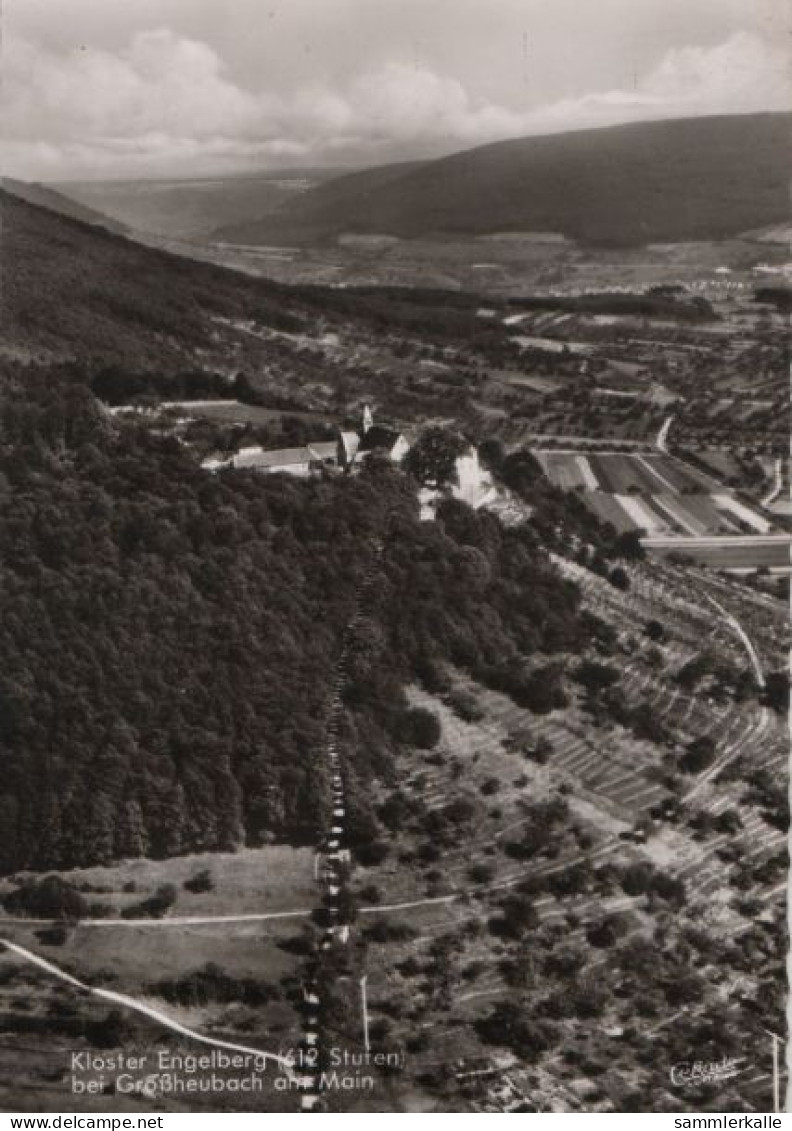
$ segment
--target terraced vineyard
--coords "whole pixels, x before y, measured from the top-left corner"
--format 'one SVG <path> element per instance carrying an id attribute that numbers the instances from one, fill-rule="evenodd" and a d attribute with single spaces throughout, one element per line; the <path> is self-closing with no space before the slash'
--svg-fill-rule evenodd
<path id="1" fill-rule="evenodd" d="M 549 1052 L 529 1069 L 493 1056 L 475 1036 L 482 1016 L 504 1007 L 523 983 L 520 963 L 539 962 L 544 947 L 577 949 L 576 985 L 611 979 L 610 959 L 589 944 L 613 925 L 625 953 L 664 930 L 686 939 L 704 931 L 715 958 L 696 960 L 705 972 L 713 961 L 713 987 L 683 1009 L 647 1009 L 638 1020 L 632 1000 L 614 997 L 598 1016 L 597 1032 L 615 1066 L 625 1052 L 612 1035 L 628 1026 L 633 1050 L 661 1042 L 670 1051 L 690 1012 L 745 1022 L 738 990 L 729 991 L 729 948 L 750 944 L 759 928 L 783 937 L 786 856 L 782 791 L 769 798 L 768 781 L 782 781 L 787 742 L 781 721 L 749 692 L 743 698 L 724 689 L 752 664 L 730 617 L 740 615 L 762 664 L 770 671 L 784 660 L 785 620 L 780 604 L 727 580 L 657 563 L 633 566 L 627 595 L 577 564 L 558 557 L 558 567 L 581 587 L 586 606 L 616 631 L 620 647 L 608 660 L 620 670 L 619 693 L 625 704 L 652 719 L 654 733 L 643 737 L 595 713 L 580 695 L 564 710 L 539 717 L 456 672 L 451 692 L 441 697 L 413 688 L 411 699 L 440 716 L 444 734 L 438 750 L 404 767 L 397 790 L 402 813 L 397 860 L 355 874 L 362 897 L 378 896 L 360 915 L 368 952 L 371 1015 L 391 1040 L 404 1040 L 411 1051 L 407 1071 L 417 1079 L 436 1079 L 453 1065 L 457 1086 L 477 1097 L 475 1110 L 503 1110 L 505 1093 L 544 1110 L 594 1110 L 609 1097 L 607 1073 L 582 1097 L 572 1064 Z M 501 907 L 530 897 L 534 924 L 530 960 L 520 943 L 498 934 Z M 765 1047 L 738 1088 L 742 1110 L 765 1110 L 771 1078 Z M 685 896 L 670 918 L 655 895 L 633 890 L 625 875 L 651 868 Z M 659 1110 L 682 1110 L 658 1062 L 645 1076 Z M 680 760 L 690 745 L 709 736 L 715 756 L 700 772 L 681 772 Z M 680 674 L 705 649 L 717 674 L 687 686 Z M 643 627 L 652 620 L 664 624 L 663 642 L 648 640 Z M 593 1049 L 569 1030 L 564 1041 L 590 1056 Z M 553 824 L 554 807 L 567 813 L 560 824 Z M 735 967 L 733 986 L 746 984 Z M 596 1060 L 607 1060 L 600 1044 Z"/>

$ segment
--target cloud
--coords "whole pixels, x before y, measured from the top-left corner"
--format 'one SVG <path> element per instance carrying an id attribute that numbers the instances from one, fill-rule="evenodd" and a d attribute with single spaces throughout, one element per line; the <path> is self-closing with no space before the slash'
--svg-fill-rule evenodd
<path id="1" fill-rule="evenodd" d="M 445 152 L 507 137 L 602 125 L 631 120 L 792 107 L 792 83 L 787 53 L 754 33 L 740 32 L 718 46 L 674 48 L 631 89 L 600 92 L 525 111 L 473 97 L 460 81 L 423 66 L 394 61 L 350 77 L 335 89 L 326 84 L 308 85 L 290 97 L 267 90 L 266 75 L 259 92 L 244 88 L 230 76 L 220 56 L 209 44 L 162 29 L 137 32 L 123 49 L 53 51 L 16 38 L 5 46 L 4 81 L 0 94 L 0 167 L 6 174 L 43 179 L 71 176 L 185 175 L 288 163 L 341 159 L 372 162 L 415 153 Z"/>
<path id="2" fill-rule="evenodd" d="M 322 160 L 339 153 L 376 154 L 382 147 L 428 143 L 452 147 L 508 135 L 521 127 L 521 116 L 488 104 L 474 104 L 460 82 L 425 69 L 394 63 L 352 78 L 341 91 L 310 86 L 289 98 L 266 91 L 246 91 L 229 78 L 219 56 L 209 45 L 161 30 L 138 33 L 123 51 L 89 50 L 58 54 L 17 39 L 6 48 L 6 71 L 1 98 L 0 160 L 6 172 L 39 177 L 179 171 L 266 163 L 269 159 Z"/>
<path id="3" fill-rule="evenodd" d="M 534 112 L 532 126 L 542 131 L 560 129 L 594 127 L 622 121 L 792 109 L 792 61 L 786 49 L 769 43 L 758 35 L 739 31 L 722 44 L 711 47 L 685 47 L 669 50 L 660 63 L 629 91 L 610 91 L 562 101 Z"/>
<path id="4" fill-rule="evenodd" d="M 646 82 L 647 91 L 682 107 L 693 105 L 718 111 L 756 109 L 788 109 L 792 103 L 792 70 L 789 52 L 784 48 L 772 46 L 757 35 L 741 31 L 724 43 L 711 49 L 687 47 L 670 51 Z"/>
<path id="5" fill-rule="evenodd" d="M 143 135 L 150 131 L 203 138 L 222 130 L 243 134 L 255 120 L 259 110 L 257 98 L 245 93 L 223 76 L 222 63 L 209 45 L 178 37 L 165 29 L 136 34 L 128 48 L 119 54 L 95 50 L 76 50 L 64 55 L 38 50 L 25 41 L 15 41 L 5 49 L 5 76 L 2 100 L 3 136 L 24 137 L 32 128 L 43 138 L 86 141 Z"/>

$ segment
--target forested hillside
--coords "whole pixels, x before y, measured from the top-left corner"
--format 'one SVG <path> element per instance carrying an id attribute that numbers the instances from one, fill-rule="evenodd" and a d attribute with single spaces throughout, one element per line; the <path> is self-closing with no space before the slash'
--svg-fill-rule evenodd
<path id="1" fill-rule="evenodd" d="M 312 384 L 326 400 L 341 383 L 347 400 L 380 384 L 382 399 L 388 396 L 390 380 L 378 382 L 376 372 L 354 360 L 355 344 L 422 335 L 433 345 L 438 340 L 502 341 L 504 328 L 484 325 L 476 316 L 477 296 L 429 291 L 290 287 L 160 251 L 17 199 L 0 190 L 0 219 L 3 255 L 0 265 L 0 356 L 45 363 L 78 359 L 84 368 L 120 367 L 126 375 L 151 374 L 146 384 L 151 392 L 161 380 L 164 395 L 174 392 L 167 377 L 204 373 L 204 381 L 244 373 L 267 391 L 300 400 Z M 329 357 L 317 344 L 324 334 L 334 332 L 349 340 L 344 356 Z"/>
<path id="2" fill-rule="evenodd" d="M 145 854 L 158 856 L 260 843 L 269 837 L 311 843 L 322 823 L 328 796 L 321 754 L 322 723 L 332 670 L 357 583 L 379 539 L 383 545 L 377 601 L 355 638 L 344 736 L 351 804 L 350 837 L 364 849 L 378 837 L 367 782 L 392 774 L 403 743 L 432 743 L 432 722 L 409 710 L 402 689 L 409 679 L 434 684 L 450 661 L 542 711 L 563 700 L 563 681 L 551 662 L 553 654 L 585 647 L 592 625 L 578 614 L 578 591 L 553 570 L 534 530 L 508 529 L 455 503 L 443 508 L 439 523 L 418 523 L 416 495 L 403 476 L 375 463 L 367 475 L 307 483 L 234 471 L 211 477 L 174 439 L 158 437 L 134 425 L 116 426 L 100 411 L 77 368 L 42 371 L 6 366 L 0 461 L 0 775 L 0 869 L 68 867 Z"/>
<path id="3" fill-rule="evenodd" d="M 197 364 L 219 367 L 230 360 L 244 364 L 246 348 L 257 357 L 256 340 L 231 346 L 220 318 L 254 319 L 262 325 L 291 330 L 301 326 L 299 296 L 268 282 L 143 246 L 123 237 L 28 203 L 0 190 L 0 223 L 2 227 L 2 286 L 0 290 L 0 339 L 4 352 L 23 358 L 64 359 L 78 357 L 84 362 L 134 359 L 136 369 L 171 370 Z"/>
<path id="4" fill-rule="evenodd" d="M 566 688 L 557 658 L 581 651 L 597 632 L 589 617 L 578 615 L 578 591 L 553 570 L 545 550 L 560 538 L 619 552 L 587 511 L 549 485 L 530 456 L 489 452 L 508 482 L 533 509 L 531 527 L 509 529 L 456 503 L 441 506 L 437 523 L 418 522 L 417 484 L 374 462 L 366 475 L 304 482 L 236 470 L 209 476 L 178 439 L 115 420 L 102 410 L 91 389 L 112 400 L 144 391 L 162 395 L 217 394 L 233 366 L 243 366 L 247 355 L 225 338 L 219 316 L 293 330 L 323 317 L 376 330 L 451 336 L 476 323 L 473 298 L 450 300 L 437 311 L 426 297 L 287 289 L 160 253 L 0 194 L 4 223 L 0 422 L 0 870 L 67 867 L 144 854 L 162 856 L 280 840 L 313 844 L 327 814 L 328 793 L 320 742 L 333 669 L 358 582 L 380 546 L 374 600 L 354 640 L 344 733 L 350 842 L 363 855 L 379 840 L 370 781 L 393 776 L 402 747 L 433 743 L 434 721 L 410 710 L 403 688 L 416 680 L 437 689 L 449 663 L 539 712 L 563 703 Z M 281 330 L 265 340 L 252 339 L 268 371 L 283 373 L 283 387 L 299 392 L 301 377 L 316 379 L 317 358 Z M 348 377 L 349 395 L 370 375 Z"/>
<path id="5" fill-rule="evenodd" d="M 788 220 L 788 158 L 792 115 L 766 113 L 648 122 L 498 142 L 416 165 L 395 165 L 347 175 L 291 200 L 275 214 L 218 231 L 218 238 L 244 243 L 308 244 L 334 239 L 342 233 L 387 234 L 409 239 L 437 233 L 474 236 L 509 231 L 555 232 L 591 244 L 639 245 L 651 242 L 721 239 L 751 229 Z"/>

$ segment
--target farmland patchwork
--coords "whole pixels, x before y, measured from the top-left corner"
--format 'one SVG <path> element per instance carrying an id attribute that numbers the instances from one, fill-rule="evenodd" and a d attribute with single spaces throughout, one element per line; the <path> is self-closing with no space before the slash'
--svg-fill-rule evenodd
<path id="1" fill-rule="evenodd" d="M 581 452 L 570 450 L 543 450 L 535 453 L 545 473 L 555 485 L 567 490 L 581 491 L 586 504 L 600 518 L 610 523 L 620 532 L 635 530 L 649 536 L 663 536 L 695 539 L 714 536 L 767 535 L 773 532 L 773 521 L 742 501 L 713 477 L 671 455 L 648 452 Z"/>

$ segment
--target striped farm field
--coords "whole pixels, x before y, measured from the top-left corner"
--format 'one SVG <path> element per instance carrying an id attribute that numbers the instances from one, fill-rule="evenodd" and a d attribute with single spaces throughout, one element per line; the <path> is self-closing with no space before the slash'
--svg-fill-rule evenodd
<path id="1" fill-rule="evenodd" d="M 600 489 L 610 493 L 622 495 L 630 493 L 650 494 L 664 487 L 651 473 L 641 458 L 630 455 L 609 455 L 592 457 L 592 469 L 600 484 Z"/>
<path id="2" fill-rule="evenodd" d="M 705 532 L 740 533 L 739 527 L 734 523 L 726 509 L 721 507 L 716 496 L 702 495 L 692 495 L 676 502 L 682 501 L 685 509 L 691 516 L 702 524 Z"/>
<path id="3" fill-rule="evenodd" d="M 648 534 L 653 534 L 657 535 L 671 532 L 676 529 L 673 519 L 667 509 L 651 505 L 652 496 L 643 497 L 630 495 L 616 495 L 615 499 L 631 520 L 633 529 L 641 530 Z"/>
<path id="4" fill-rule="evenodd" d="M 591 492 L 586 494 L 585 501 L 588 508 L 595 513 L 598 518 L 609 523 L 621 534 L 636 529 L 634 520 L 621 505 L 618 497 L 601 492 Z"/>
<path id="5" fill-rule="evenodd" d="M 614 453 L 582 453 L 566 450 L 536 451 L 537 457 L 547 476 L 557 485 L 565 489 L 583 488 L 615 494 L 639 493 L 643 494 L 695 492 L 708 493 L 720 486 L 716 481 L 672 456 L 650 452 Z"/>
<path id="6" fill-rule="evenodd" d="M 640 530 L 650 537 L 669 535 L 696 538 L 730 535 L 734 536 L 760 528 L 760 519 L 757 515 L 750 526 L 735 516 L 720 500 L 706 495 L 683 495 L 666 493 L 644 494 L 607 494 L 603 492 L 587 492 L 584 496 L 587 506 L 604 521 L 611 522 L 617 531 Z"/>
<path id="7" fill-rule="evenodd" d="M 625 494 L 631 491 L 638 491 L 643 494 L 662 492 L 675 494 L 685 491 L 709 491 L 715 484 L 696 471 L 672 457 L 659 454 L 630 453 L 595 455 L 589 457 L 592 471 L 599 483 L 599 489 L 617 494 Z"/>
<path id="8" fill-rule="evenodd" d="M 728 493 L 724 492 L 713 496 L 715 504 L 723 511 L 727 512 L 732 521 L 736 520 L 741 526 L 746 527 L 752 532 L 756 532 L 767 535 L 772 525 L 770 521 L 757 514 L 750 508 Z"/>
<path id="9" fill-rule="evenodd" d="M 712 524 L 702 520 L 693 513 L 687 505 L 687 499 L 683 500 L 676 496 L 666 494 L 653 496 L 654 508 L 667 517 L 670 521 L 671 529 L 680 530 L 684 533 L 694 537 L 699 537 L 709 532 L 717 532 L 718 526 L 717 517 L 715 521 L 714 531 L 712 531 Z"/>
<path id="10" fill-rule="evenodd" d="M 628 453 L 563 450 L 543 450 L 535 453 L 547 477 L 562 489 L 579 491 L 590 510 L 621 533 L 632 530 L 641 531 L 647 537 L 681 536 L 692 539 L 709 538 L 713 536 L 766 535 L 772 531 L 773 523 L 752 507 L 742 502 L 713 478 L 673 456 L 654 451 Z"/>
<path id="11" fill-rule="evenodd" d="M 598 489 L 597 481 L 591 470 L 588 457 L 569 452 L 545 452 L 536 455 L 547 477 L 556 485 L 565 490 L 573 490 L 577 488 Z"/>
<path id="12" fill-rule="evenodd" d="M 672 456 L 657 454 L 642 456 L 643 461 L 653 472 L 657 476 L 669 482 L 675 491 L 688 491 L 709 492 L 720 487 L 718 481 L 693 467 Z"/>

